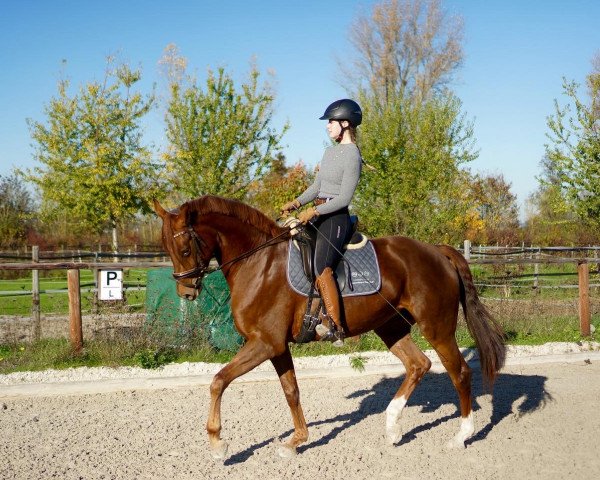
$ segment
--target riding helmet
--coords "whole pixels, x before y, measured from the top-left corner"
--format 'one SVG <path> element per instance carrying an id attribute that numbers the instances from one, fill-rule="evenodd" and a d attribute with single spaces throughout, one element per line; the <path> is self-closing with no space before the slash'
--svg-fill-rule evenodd
<path id="1" fill-rule="evenodd" d="M 362 112 L 360 106 L 354 101 L 350 99 L 342 99 L 334 102 L 328 106 L 320 120 L 346 120 L 355 127 L 361 124 L 362 120 Z"/>

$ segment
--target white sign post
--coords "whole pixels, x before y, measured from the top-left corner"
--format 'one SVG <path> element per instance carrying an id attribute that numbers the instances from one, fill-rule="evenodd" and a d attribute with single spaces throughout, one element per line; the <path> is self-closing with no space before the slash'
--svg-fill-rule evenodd
<path id="1" fill-rule="evenodd" d="M 122 300 L 123 296 L 122 291 L 122 270 L 100 270 L 100 300 Z"/>

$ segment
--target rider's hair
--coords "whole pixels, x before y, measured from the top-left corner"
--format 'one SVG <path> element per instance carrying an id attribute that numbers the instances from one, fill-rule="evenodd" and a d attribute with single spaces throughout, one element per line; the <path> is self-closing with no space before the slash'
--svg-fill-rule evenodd
<path id="1" fill-rule="evenodd" d="M 357 128 L 354 126 L 350 124 L 350 125 L 347 129 L 350 135 L 350 137 L 353 143 L 357 143 Z"/>

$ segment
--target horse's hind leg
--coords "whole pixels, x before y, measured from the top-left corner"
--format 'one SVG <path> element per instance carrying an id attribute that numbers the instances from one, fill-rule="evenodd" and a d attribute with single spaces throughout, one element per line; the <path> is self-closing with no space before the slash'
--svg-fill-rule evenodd
<path id="1" fill-rule="evenodd" d="M 300 396 L 293 363 L 290 351 L 287 348 L 284 353 L 271 359 L 274 366 L 280 379 L 281 385 L 291 412 L 294 425 L 294 435 L 286 442 L 281 444 L 278 452 L 281 457 L 288 457 L 296 454 L 296 447 L 308 439 L 308 430 L 300 402 Z"/>
<path id="2" fill-rule="evenodd" d="M 251 338 L 247 342 L 239 351 L 230 362 L 215 375 L 210 387 L 211 400 L 206 428 L 207 430 L 212 454 L 215 459 L 223 459 L 226 457 L 228 444 L 220 438 L 221 426 L 221 404 L 223 392 L 232 381 L 250 371 L 257 366 L 273 356 L 273 348 L 269 345 L 255 338 Z"/>
<path id="3" fill-rule="evenodd" d="M 410 335 L 410 326 L 401 324 L 397 318 L 386 323 L 375 331 L 389 348 L 391 352 L 401 360 L 406 370 L 405 378 L 386 410 L 386 436 L 390 444 L 395 444 L 401 437 L 401 429 L 399 422 L 402 412 L 410 396 L 425 374 L 431 368 L 431 362 L 417 346 L 413 341 Z"/>
<path id="4" fill-rule="evenodd" d="M 438 354 L 459 396 L 460 409 L 461 413 L 461 423 L 459 431 L 445 446 L 449 448 L 465 448 L 464 442 L 474 433 L 474 426 L 472 410 L 471 385 L 471 370 L 461 353 L 455 339 L 454 334 L 441 338 L 428 338 L 431 344 Z M 422 329 L 423 333 L 427 339 L 426 332 Z"/>

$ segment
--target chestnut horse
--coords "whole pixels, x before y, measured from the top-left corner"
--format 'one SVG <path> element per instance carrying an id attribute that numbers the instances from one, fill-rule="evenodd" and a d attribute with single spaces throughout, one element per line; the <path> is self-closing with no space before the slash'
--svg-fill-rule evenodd
<path id="1" fill-rule="evenodd" d="M 192 301 L 201 290 L 201 281 L 211 259 L 216 259 L 226 278 L 231 292 L 231 307 L 236 328 L 246 341 L 230 363 L 216 374 L 210 387 L 211 400 L 207 428 L 212 453 L 215 458 L 226 458 L 227 443 L 221 439 L 221 402 L 224 391 L 231 382 L 267 360 L 271 361 L 279 377 L 294 422 L 294 434 L 278 448 L 281 456 L 295 455 L 297 446 L 308 439 L 307 425 L 303 413 L 289 344 L 299 332 L 308 300 L 293 291 L 285 279 L 289 229 L 280 226 L 259 211 L 240 202 L 213 196 L 204 196 L 183 204 L 175 211 L 166 211 L 156 200 L 153 207 L 162 220 L 162 242 L 173 263 L 178 294 Z M 477 345 L 483 376 L 491 385 L 504 362 L 505 350 L 502 331 L 479 300 L 468 264 L 457 250 L 449 246 L 436 246 L 399 236 L 372 239 L 380 265 L 382 284 L 379 294 L 344 298 L 345 321 L 344 329 L 347 336 L 354 336 L 373 330 L 406 368 L 405 379 L 386 410 L 386 435 L 390 443 L 396 443 L 401 438 L 399 418 L 411 394 L 432 364 L 410 337 L 411 326 L 416 323 L 421 332 L 438 354 L 459 395 L 461 419 L 459 431 L 447 445 L 451 447 L 464 447 L 464 441 L 474 433 L 471 392 L 471 371 L 459 350 L 455 338 L 459 305 L 461 303 L 469 330 Z"/>

